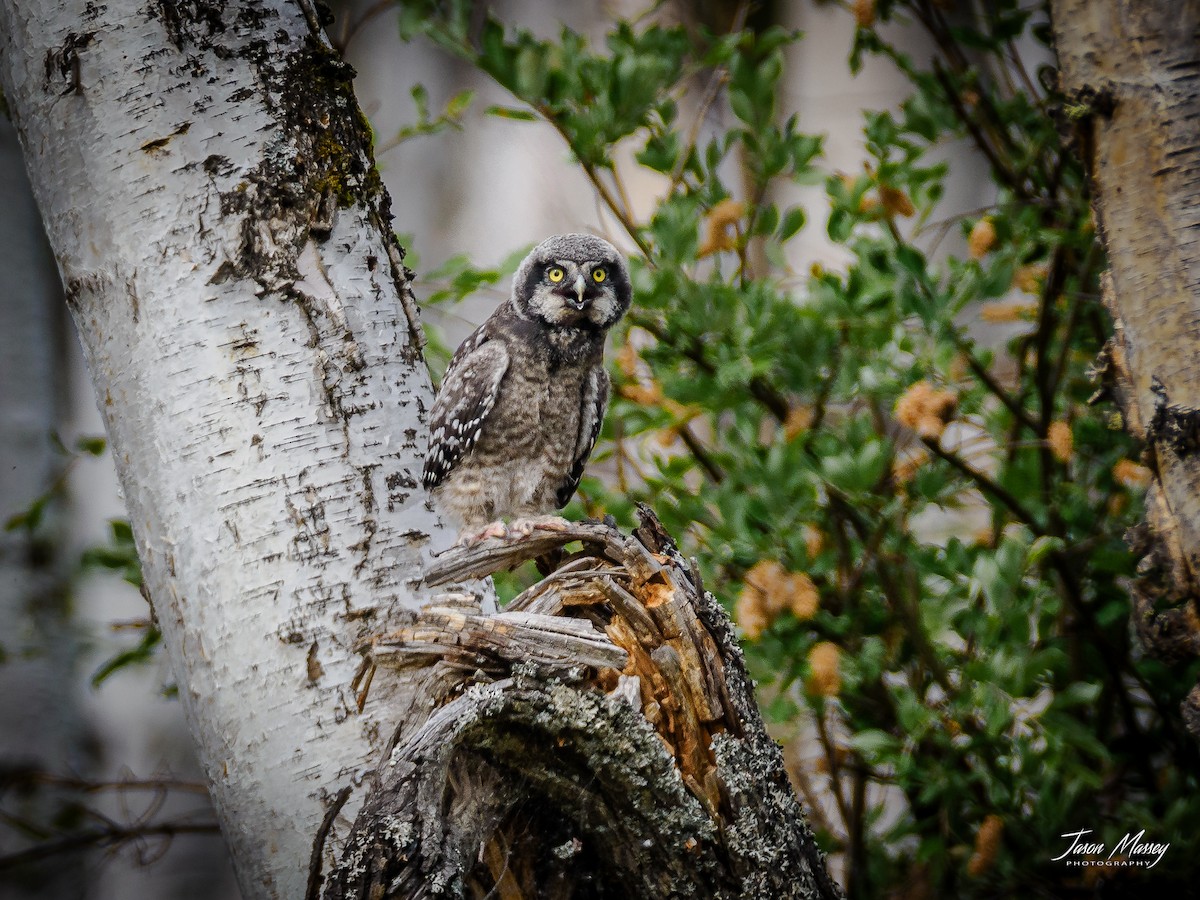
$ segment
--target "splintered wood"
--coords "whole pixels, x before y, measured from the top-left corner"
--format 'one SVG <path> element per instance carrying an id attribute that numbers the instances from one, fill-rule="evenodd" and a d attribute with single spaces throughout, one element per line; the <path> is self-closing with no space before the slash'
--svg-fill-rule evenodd
<path id="1" fill-rule="evenodd" d="M 713 818 L 718 818 L 722 800 L 712 748 L 712 737 L 725 731 L 740 736 L 742 725 L 729 697 L 720 650 L 700 619 L 697 602 L 703 587 L 660 527 L 643 526 L 630 538 L 599 522 L 574 523 L 554 518 L 516 523 L 506 534 L 450 549 L 425 574 L 431 587 L 488 575 L 579 542 L 583 548 L 565 558 L 556 569 L 497 614 L 483 615 L 471 595 L 460 592 L 441 596 L 400 629 L 375 639 L 365 649 L 369 665 L 399 669 L 440 664 L 458 671 L 446 697 L 470 683 L 505 678 L 514 664 L 534 665 L 549 670 L 585 670 L 582 677 L 610 695 L 634 701 L 674 757 L 685 785 Z"/>

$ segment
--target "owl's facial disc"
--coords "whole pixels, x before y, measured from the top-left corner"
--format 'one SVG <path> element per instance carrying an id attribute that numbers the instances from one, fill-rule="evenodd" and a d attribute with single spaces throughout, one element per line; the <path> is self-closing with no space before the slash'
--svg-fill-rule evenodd
<path id="1" fill-rule="evenodd" d="M 550 238 L 537 247 L 522 264 L 514 279 L 513 305 L 520 315 L 535 318 L 553 327 L 564 328 L 584 328 L 602 331 L 612 326 L 627 309 L 631 298 L 628 273 L 617 251 L 607 242 L 589 235 L 573 234 Z"/>

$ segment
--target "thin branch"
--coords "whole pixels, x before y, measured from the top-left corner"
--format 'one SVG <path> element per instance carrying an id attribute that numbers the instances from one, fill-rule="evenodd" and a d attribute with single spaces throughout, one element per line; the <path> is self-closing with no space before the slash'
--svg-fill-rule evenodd
<path id="1" fill-rule="evenodd" d="M 202 822 L 196 823 L 180 821 L 130 826 L 111 825 L 103 828 L 85 830 L 54 841 L 46 842 L 19 852 L 0 856 L 0 871 L 10 870 L 43 859 L 62 854 L 82 850 L 92 846 L 106 846 L 117 847 L 130 841 L 148 837 L 172 837 L 183 834 L 219 834 L 219 825 L 214 822 Z"/>
<path id="2" fill-rule="evenodd" d="M 1028 526 L 1035 535 L 1044 536 L 1047 532 L 1029 510 L 1007 490 L 985 474 L 967 464 L 956 455 L 943 449 L 937 439 L 924 438 L 920 439 L 930 451 L 956 469 L 977 485 L 983 492 L 989 494 L 1006 506 L 1020 522 Z"/>
<path id="3" fill-rule="evenodd" d="M 681 440 L 714 483 L 720 484 L 725 479 L 725 474 L 712 458 L 707 450 L 685 423 L 676 430 Z"/>
<path id="4" fill-rule="evenodd" d="M 1020 424 L 1039 437 L 1045 437 L 1044 433 L 1022 404 L 1008 393 L 973 353 L 957 330 L 953 328 L 951 335 L 956 347 L 963 356 L 970 370 L 1009 411 Z"/>
<path id="5" fill-rule="evenodd" d="M 121 780 L 91 780 L 58 775 L 40 770 L 29 770 L 18 772 L 7 772 L 0 776 L 0 787 L 6 783 L 33 784 L 67 787 L 90 793 L 107 790 L 126 791 L 180 791 L 208 796 L 208 790 L 204 783 L 166 778 L 156 778 Z"/>
<path id="6" fill-rule="evenodd" d="M 324 847 L 333 823 L 352 793 L 352 787 L 347 785 L 338 792 L 325 815 L 314 839 L 312 854 L 310 860 L 305 900 L 318 900 L 320 888 L 324 880 L 322 872 Z"/>
<path id="7" fill-rule="evenodd" d="M 353 22 L 347 20 L 347 27 L 343 28 L 342 32 L 334 46 L 343 55 L 365 25 L 378 15 L 396 6 L 395 0 L 378 0 Z"/>
<path id="8" fill-rule="evenodd" d="M 683 151 L 679 157 L 670 177 L 670 187 L 668 193 L 673 193 L 681 184 L 687 160 L 695 148 L 699 133 L 709 109 L 716 100 L 728 76 L 726 70 L 722 67 L 714 71 L 700 103 Z M 750 6 L 750 2 L 742 2 L 737 8 L 728 33 L 739 33 L 744 27 Z"/>
<path id="9" fill-rule="evenodd" d="M 1029 194 L 1021 180 L 1009 167 L 992 145 L 975 119 L 968 111 L 940 61 L 934 59 L 933 72 L 943 89 L 957 116 L 968 130 L 976 146 L 985 156 L 999 179 L 1020 197 L 1027 198 Z"/>
<path id="10" fill-rule="evenodd" d="M 825 752 L 830 778 L 830 789 L 834 796 L 835 802 L 843 821 L 844 829 L 848 840 L 853 828 L 851 811 L 842 790 L 841 775 L 841 768 L 838 751 L 828 731 L 824 718 L 824 710 L 818 710 L 814 718 L 820 742 Z"/>

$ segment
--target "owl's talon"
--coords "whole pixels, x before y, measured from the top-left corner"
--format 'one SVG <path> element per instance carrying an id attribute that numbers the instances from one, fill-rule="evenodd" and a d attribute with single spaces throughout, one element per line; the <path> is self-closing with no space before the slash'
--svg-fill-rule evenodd
<path id="1" fill-rule="evenodd" d="M 559 516 L 547 515 L 539 515 L 515 520 L 511 525 L 510 533 L 522 537 L 528 537 L 536 531 L 562 532 L 570 527 L 571 523 Z"/>
<path id="2" fill-rule="evenodd" d="M 475 543 L 491 538 L 505 537 L 508 533 L 507 527 L 503 521 L 494 521 L 485 526 L 482 530 L 475 532 L 465 531 L 458 536 L 453 546 L 463 546 Z"/>
<path id="3" fill-rule="evenodd" d="M 506 524 L 502 521 L 495 521 L 486 526 L 478 535 L 479 540 L 495 537 L 498 538 L 506 536 L 508 531 Z"/>

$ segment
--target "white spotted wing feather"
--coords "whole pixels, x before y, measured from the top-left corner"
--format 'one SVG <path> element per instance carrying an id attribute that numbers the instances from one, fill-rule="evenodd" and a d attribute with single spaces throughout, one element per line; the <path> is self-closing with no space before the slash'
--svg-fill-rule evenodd
<path id="1" fill-rule="evenodd" d="M 424 463 L 423 484 L 428 490 L 438 486 L 478 441 L 484 425 L 498 398 L 501 382 L 509 366 L 509 354 L 501 341 L 488 341 L 486 334 L 480 332 L 464 343 L 452 358 L 431 412 L 429 449 Z"/>

